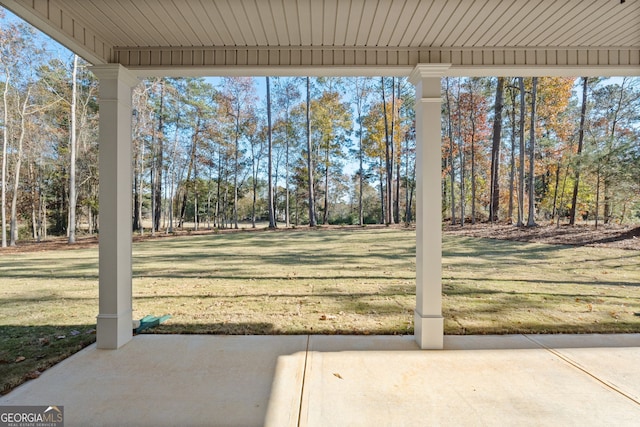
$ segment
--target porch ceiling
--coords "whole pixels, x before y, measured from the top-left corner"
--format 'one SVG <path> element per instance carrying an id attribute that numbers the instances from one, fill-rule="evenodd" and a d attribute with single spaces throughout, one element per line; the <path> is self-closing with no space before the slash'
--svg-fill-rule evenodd
<path id="1" fill-rule="evenodd" d="M 597 68 L 608 74 L 640 74 L 640 1 L 598 0 L 248 0 L 0 0 L 1 4 L 95 64 L 118 63 L 138 70 L 197 69 L 215 70 L 218 66 L 248 71 L 268 68 L 272 71 L 316 67 L 375 69 L 390 72 L 404 72 L 418 63 L 450 63 L 459 68 L 539 67 L 572 69 Z"/>

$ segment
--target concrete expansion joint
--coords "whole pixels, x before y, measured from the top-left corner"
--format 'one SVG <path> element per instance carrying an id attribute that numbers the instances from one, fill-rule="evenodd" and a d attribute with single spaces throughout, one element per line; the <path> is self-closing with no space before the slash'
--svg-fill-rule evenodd
<path id="1" fill-rule="evenodd" d="M 635 404 L 640 406 L 640 400 L 630 395 L 622 390 L 614 384 L 601 378 L 578 363 L 578 362 L 563 354 L 558 350 L 547 346 L 541 342 L 530 336 L 522 334 L 524 337 L 547 351 L 574 368 L 592 378 L 601 384 L 605 387 L 635 403 Z"/>
<path id="2" fill-rule="evenodd" d="M 300 394 L 300 402 L 298 410 L 297 425 L 299 427 L 301 422 L 303 407 L 304 391 L 305 385 L 305 381 L 307 374 L 307 365 L 309 356 L 310 336 L 311 335 L 307 335 L 304 362 L 303 366 L 302 375 Z"/>

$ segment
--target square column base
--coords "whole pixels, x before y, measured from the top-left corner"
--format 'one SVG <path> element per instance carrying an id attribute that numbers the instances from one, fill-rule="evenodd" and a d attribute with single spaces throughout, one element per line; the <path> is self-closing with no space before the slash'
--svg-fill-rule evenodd
<path id="1" fill-rule="evenodd" d="M 132 318 L 132 311 L 118 315 L 106 314 L 97 315 L 97 348 L 102 349 L 118 349 L 130 341 L 133 337 Z"/>
<path id="2" fill-rule="evenodd" d="M 423 316 L 416 311 L 415 310 L 414 321 L 414 336 L 418 346 L 422 349 L 444 349 L 444 318 L 441 316 Z"/>

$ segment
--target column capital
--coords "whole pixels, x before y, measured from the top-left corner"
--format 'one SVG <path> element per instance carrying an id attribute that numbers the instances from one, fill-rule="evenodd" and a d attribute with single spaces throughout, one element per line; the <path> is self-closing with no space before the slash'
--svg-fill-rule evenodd
<path id="1" fill-rule="evenodd" d="M 440 64 L 430 64 L 420 63 L 422 64 L 417 64 L 409 76 L 409 80 L 412 84 L 417 85 L 423 78 L 443 77 L 450 68 L 451 68 L 452 64 L 448 64 L 444 63 Z"/>
<path id="2" fill-rule="evenodd" d="M 127 85 L 132 88 L 138 85 L 142 80 L 133 72 L 120 64 L 103 64 L 101 65 L 94 65 L 89 68 L 99 80 L 117 80 Z"/>

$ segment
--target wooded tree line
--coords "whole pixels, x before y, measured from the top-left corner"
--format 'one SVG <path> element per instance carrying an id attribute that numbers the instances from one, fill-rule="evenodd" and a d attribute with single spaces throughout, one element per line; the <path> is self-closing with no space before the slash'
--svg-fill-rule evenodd
<path id="1" fill-rule="evenodd" d="M 145 79 L 133 91 L 133 225 L 135 231 L 168 232 L 182 228 L 237 228 L 241 222 L 268 221 L 270 225 L 408 223 L 414 219 L 415 175 L 414 89 L 405 78 L 373 78 L 227 77 L 223 78 Z M 638 220 L 640 209 L 640 89 L 637 78 L 614 79 L 524 78 L 443 78 L 442 148 L 444 217 L 456 224 L 486 220 L 509 221 L 519 225 L 589 219 L 606 222 Z M 98 120 L 97 82 L 84 62 L 75 56 L 64 62 L 45 53 L 33 32 L 24 24 L 4 24 L 0 30 L 0 88 L 2 92 L 2 245 L 13 244 L 20 238 L 44 239 L 48 234 L 66 234 L 73 243 L 77 228 L 91 234 L 99 229 L 97 148 Z"/>
<path id="2" fill-rule="evenodd" d="M 261 220 L 286 226 L 306 224 L 398 222 L 406 218 L 406 207 L 413 205 L 414 146 L 412 109 L 404 106 L 411 105 L 412 88 L 405 79 L 387 78 L 273 78 L 225 77 L 215 83 L 201 78 L 144 80 L 134 91 L 134 230 L 141 230 L 147 217 L 154 223 L 146 225 L 156 232 L 162 230 L 171 231 L 189 222 L 193 228 L 238 228 L 240 222 L 249 222 L 254 226 Z M 259 94 L 261 87 L 267 92 L 267 99 Z"/>
<path id="3" fill-rule="evenodd" d="M 454 224 L 464 224 L 463 218 L 472 223 L 479 221 L 505 221 L 519 225 L 534 226 L 536 221 L 574 224 L 578 220 L 591 220 L 594 224 L 626 221 L 637 222 L 640 217 L 640 90 L 638 78 L 514 78 L 445 78 L 443 84 L 444 100 L 443 129 L 443 179 L 444 215 Z"/>

